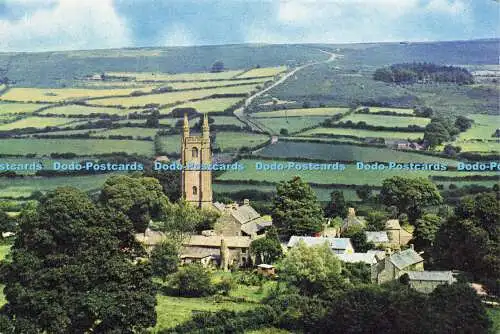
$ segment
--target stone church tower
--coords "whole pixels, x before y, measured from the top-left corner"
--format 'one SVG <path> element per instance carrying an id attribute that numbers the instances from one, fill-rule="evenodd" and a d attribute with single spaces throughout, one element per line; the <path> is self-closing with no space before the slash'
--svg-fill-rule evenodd
<path id="1" fill-rule="evenodd" d="M 190 129 L 187 114 L 184 115 L 183 134 L 181 140 L 181 163 L 183 167 L 181 179 L 181 189 L 183 198 L 187 201 L 199 207 L 206 207 L 212 205 L 212 189 L 211 170 L 206 169 L 202 171 L 201 166 L 209 167 L 212 163 L 212 158 L 210 146 L 210 141 L 208 119 L 205 113 L 203 120 L 202 136 L 190 136 Z"/>

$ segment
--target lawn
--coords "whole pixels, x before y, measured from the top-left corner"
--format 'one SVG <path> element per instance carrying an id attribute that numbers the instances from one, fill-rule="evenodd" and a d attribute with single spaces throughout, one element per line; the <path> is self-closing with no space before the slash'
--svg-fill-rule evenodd
<path id="1" fill-rule="evenodd" d="M 50 108 L 45 110 L 39 113 L 42 115 L 46 114 L 65 115 L 83 115 L 87 116 L 93 114 L 108 114 L 121 115 L 125 115 L 129 113 L 129 111 L 121 109 L 116 108 L 94 107 L 85 106 L 79 105 L 65 105 L 60 107 Z"/>
<path id="2" fill-rule="evenodd" d="M 361 138 L 371 137 L 393 139 L 408 139 L 415 140 L 423 137 L 423 132 L 410 132 L 388 131 L 379 131 L 359 129 L 337 128 L 316 128 L 300 133 L 300 136 L 330 135 L 349 136 L 355 136 Z"/>
<path id="3" fill-rule="evenodd" d="M 359 110 L 365 108 L 369 108 L 370 112 L 373 113 L 378 113 L 386 111 L 392 112 L 400 114 L 408 115 L 412 115 L 414 114 L 414 110 L 409 108 L 401 108 L 381 107 L 362 107 L 357 110 Z"/>
<path id="4" fill-rule="evenodd" d="M 158 130 L 158 129 L 145 128 L 141 128 L 123 127 L 124 128 L 113 129 L 100 132 L 97 132 L 90 136 L 114 136 L 118 135 L 123 136 L 131 136 L 135 138 L 140 137 L 149 137 L 154 138 Z"/>
<path id="5" fill-rule="evenodd" d="M 144 88 L 134 88 L 112 89 L 91 89 L 69 88 L 41 89 L 43 88 L 13 88 L 0 97 L 1 100 L 16 101 L 25 101 L 48 102 L 57 102 L 71 100 L 80 100 L 88 98 L 99 97 L 117 96 L 128 95 L 135 91 L 139 91 L 148 92 L 152 90 L 152 87 L 146 87 Z"/>
<path id="6" fill-rule="evenodd" d="M 45 105 L 40 104 L 28 103 L 0 103 L 0 114 L 11 114 L 30 113 L 45 106 Z"/>
<path id="7" fill-rule="evenodd" d="M 92 100 L 90 104 L 97 105 L 110 106 L 137 107 L 141 107 L 150 104 L 166 105 L 183 102 L 195 99 L 200 99 L 209 97 L 216 94 L 246 94 L 255 89 L 256 85 L 251 84 L 249 85 L 244 85 L 232 87 L 222 87 L 218 88 L 172 92 L 161 94 L 154 94 L 134 97 L 116 98 L 111 98 Z"/>
<path id="8" fill-rule="evenodd" d="M 254 119 L 255 122 L 261 124 L 262 127 L 266 129 L 273 134 L 279 134 L 281 129 L 287 129 L 289 133 L 295 133 L 300 131 L 304 129 L 319 125 L 329 117 L 313 116 L 305 116 L 303 117 L 293 117 L 285 118 L 283 117 Z"/>
<path id="9" fill-rule="evenodd" d="M 1 124 L 0 127 L 0 131 L 6 131 L 15 129 L 30 128 L 30 127 L 37 128 L 54 127 L 76 125 L 81 120 L 73 118 L 44 117 L 28 117 L 16 121 L 11 123 Z"/>
<path id="10" fill-rule="evenodd" d="M 208 99 L 197 101 L 184 103 L 171 108 L 161 110 L 161 113 L 170 113 L 173 109 L 178 108 L 193 108 L 197 110 L 197 111 L 201 113 L 222 112 L 229 108 L 237 103 L 243 99 L 241 98 L 215 98 L 213 99 Z"/>
<path id="11" fill-rule="evenodd" d="M 241 70 L 233 70 L 231 71 L 227 71 L 215 73 L 209 72 L 180 73 L 176 74 L 161 73 L 143 72 L 107 72 L 106 75 L 110 76 L 114 76 L 131 78 L 135 78 L 136 81 L 189 81 L 212 80 L 224 80 L 231 79 L 243 71 Z"/>
<path id="12" fill-rule="evenodd" d="M 281 66 L 277 67 L 259 68 L 252 69 L 242 74 L 237 76 L 237 78 L 245 78 L 262 77 L 266 77 L 275 76 L 287 70 L 287 66 Z"/>
<path id="13" fill-rule="evenodd" d="M 427 118 L 417 117 L 411 117 L 393 116 L 369 114 L 351 114 L 340 120 L 342 122 L 351 121 L 354 123 L 365 122 L 369 125 L 375 126 L 390 127 L 407 127 L 410 125 L 416 125 L 424 127 L 431 121 Z"/>
<path id="14" fill-rule="evenodd" d="M 200 88 L 215 87 L 219 87 L 231 85 L 246 84 L 253 84 L 257 85 L 262 84 L 271 79 L 268 78 L 259 78 L 255 79 L 247 80 L 249 79 L 237 80 L 236 79 L 230 80 L 206 81 L 200 81 L 178 82 L 174 82 L 166 84 L 166 86 L 169 86 L 177 90 L 180 89 L 189 89 Z"/>
<path id="15" fill-rule="evenodd" d="M 100 139 L 44 139 L 25 138 L 21 139 L 0 139 L 0 154 L 20 155 L 35 154 L 38 156 L 50 155 L 52 153 L 74 153 L 83 156 L 87 156 L 117 152 L 125 152 L 131 154 L 137 154 L 150 157 L 153 156 L 153 142 L 147 141 L 122 140 Z"/>
<path id="16" fill-rule="evenodd" d="M 300 109 L 290 109 L 280 110 L 265 112 L 259 112 L 251 114 L 251 116 L 257 118 L 280 117 L 285 117 L 308 116 L 332 116 L 336 114 L 341 114 L 345 113 L 350 110 L 347 108 L 302 108 Z"/>

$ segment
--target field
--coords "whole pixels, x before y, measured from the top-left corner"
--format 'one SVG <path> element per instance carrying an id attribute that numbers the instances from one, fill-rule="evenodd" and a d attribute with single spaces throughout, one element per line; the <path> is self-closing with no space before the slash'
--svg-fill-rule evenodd
<path id="1" fill-rule="evenodd" d="M 234 125 L 242 127 L 246 125 L 237 118 L 233 116 L 211 116 L 214 120 L 214 124 L 217 125 Z"/>
<path id="2" fill-rule="evenodd" d="M 45 106 L 40 104 L 26 103 L 0 103 L 0 114 L 11 114 L 30 113 L 34 111 L 43 107 Z"/>
<path id="3" fill-rule="evenodd" d="M 322 143 L 294 142 L 282 141 L 266 147 L 259 151 L 260 156 L 272 158 L 302 158 L 337 161 L 363 161 L 368 162 L 375 161 L 390 162 L 388 161 L 425 163 L 446 163 L 450 165 L 456 165 L 456 161 L 448 159 L 409 152 L 397 151 L 391 150 L 387 148 L 365 147 L 349 145 Z"/>
<path id="4" fill-rule="evenodd" d="M 237 79 L 230 80 L 208 81 L 200 81 L 178 82 L 173 82 L 165 84 L 165 85 L 177 90 L 182 89 L 190 89 L 212 87 L 219 87 L 231 85 L 250 84 L 254 84 L 258 85 L 270 80 L 269 78 L 259 78 L 261 79 L 241 80 L 235 80 Z"/>
<path id="5" fill-rule="evenodd" d="M 287 70 L 287 66 L 279 66 L 281 67 L 267 68 L 260 68 L 252 69 L 242 74 L 237 76 L 237 78 L 246 78 L 261 77 L 265 77 L 274 76 Z"/>
<path id="6" fill-rule="evenodd" d="M 168 109 L 161 110 L 161 113 L 170 113 L 173 109 L 178 108 L 194 108 L 201 113 L 222 112 L 226 109 L 229 108 L 237 103 L 243 99 L 241 98 L 216 98 L 212 99 L 208 99 L 197 101 L 184 103 Z"/>
<path id="7" fill-rule="evenodd" d="M 6 131 L 16 129 L 28 128 L 30 127 L 37 128 L 41 128 L 59 126 L 68 126 L 79 123 L 80 119 L 68 118 L 46 117 L 27 117 L 11 123 L 0 124 L 0 131 Z"/>
<path id="8" fill-rule="evenodd" d="M 221 151 L 231 151 L 239 149 L 237 148 L 247 147 L 252 148 L 265 142 L 270 138 L 266 135 L 258 134 L 254 133 L 240 132 L 218 132 L 216 136 L 216 144 L 220 147 Z"/>
<path id="9" fill-rule="evenodd" d="M 362 107 L 358 109 L 369 108 L 370 113 L 378 113 L 386 111 L 392 112 L 400 114 L 408 115 L 412 115 L 414 114 L 414 110 L 409 108 L 399 108 L 381 107 Z"/>
<path id="10" fill-rule="evenodd" d="M 281 129 L 287 129 L 289 133 L 294 133 L 310 127 L 317 126 L 329 118 L 327 117 L 312 116 L 310 117 L 301 117 L 279 118 L 263 118 L 253 120 L 257 123 L 261 124 L 261 126 L 268 130 L 273 134 L 279 134 Z"/>
<path id="11" fill-rule="evenodd" d="M 89 133 L 97 133 L 107 130 L 103 128 L 104 129 L 91 129 L 71 130 L 55 131 L 38 133 L 34 134 L 28 134 L 20 136 L 22 137 L 33 137 L 38 135 L 43 136 L 58 136 L 65 135 L 63 136 L 74 135 L 79 135 Z"/>
<path id="12" fill-rule="evenodd" d="M 182 73 L 174 74 L 163 73 L 141 72 L 107 72 L 106 75 L 111 76 L 133 78 L 137 81 L 198 81 L 221 80 L 225 80 L 230 79 L 243 72 L 240 70 L 232 70 L 217 73 L 207 72 Z"/>
<path id="13" fill-rule="evenodd" d="M 123 127 L 125 128 L 112 129 L 99 132 L 97 132 L 90 136 L 114 136 L 118 135 L 123 136 L 133 136 L 134 138 L 141 137 L 150 137 L 154 138 L 158 130 L 157 129 L 143 128 L 139 128 Z"/>
<path id="14" fill-rule="evenodd" d="M 459 146 L 461 147 L 463 152 L 478 152 L 482 153 L 491 152 L 496 152 L 496 153 L 500 152 L 500 141 L 496 142 L 477 142 L 467 141 L 465 142 L 454 142 L 454 144 Z"/>
<path id="15" fill-rule="evenodd" d="M 30 88 L 11 88 L 8 92 L 1 96 L 1 100 L 15 101 L 58 102 L 72 100 L 79 100 L 88 98 L 99 97 L 115 96 L 128 95 L 137 90 L 145 92 L 151 91 L 152 87 L 147 88 L 139 88 L 117 89 L 82 89 L 74 88 L 52 89 Z"/>
<path id="16" fill-rule="evenodd" d="M 361 138 L 371 137 L 393 139 L 410 139 L 415 140 L 419 138 L 423 138 L 423 133 L 419 132 L 411 132 L 389 131 L 379 131 L 359 129 L 337 128 L 316 128 L 300 133 L 301 136 L 328 135 L 355 136 Z"/>
<path id="17" fill-rule="evenodd" d="M 390 127 L 407 127 L 410 125 L 416 125 L 424 127 L 431 121 L 427 118 L 417 117 L 409 117 L 395 116 L 363 114 L 351 114 L 340 120 L 342 122 L 351 121 L 354 123 L 365 122 L 369 125 L 375 126 Z"/>
<path id="18" fill-rule="evenodd" d="M 30 139 L 0 139 L 0 154 L 20 155 L 35 154 L 38 156 L 50 155 L 52 153 L 75 153 L 82 156 L 89 156 L 117 152 L 126 152 L 130 154 L 137 154 L 145 156 L 153 156 L 153 142 L 145 141 L 123 140 L 93 139 Z"/>
<path id="19" fill-rule="evenodd" d="M 163 152 L 172 153 L 180 153 L 180 135 L 170 135 L 166 136 L 162 136 L 160 137 L 161 149 Z"/>
<path id="20" fill-rule="evenodd" d="M 217 180 L 228 181 L 236 181 L 251 180 L 258 181 L 277 182 L 289 180 L 296 176 L 300 176 L 303 181 L 312 183 L 321 184 L 358 185 L 362 185 L 367 184 L 371 186 L 381 186 L 384 179 L 396 176 L 400 176 L 412 178 L 420 177 L 427 178 L 431 175 L 438 176 L 450 176 L 459 177 L 470 176 L 471 172 L 433 171 L 435 172 L 423 171 L 380 170 L 373 170 L 367 171 L 361 170 L 357 170 L 355 165 L 347 165 L 345 171 L 323 170 L 298 170 L 294 169 L 265 171 L 256 169 L 256 162 L 274 163 L 272 160 L 256 160 L 244 159 L 239 162 L 246 168 L 243 172 L 239 171 L 228 171 L 217 178 Z M 488 173 L 483 173 L 480 175 L 497 175 L 493 172 Z M 286 165 L 289 162 L 276 161 Z"/>
<path id="21" fill-rule="evenodd" d="M 332 116 L 336 114 L 341 114 L 345 113 L 350 109 L 346 108 L 304 108 L 300 109 L 289 109 L 272 111 L 266 112 L 262 112 L 252 113 L 251 116 L 255 118 L 283 117 L 309 116 Z"/>
<path id="22" fill-rule="evenodd" d="M 65 115 L 69 116 L 72 115 L 81 115 L 102 114 L 126 115 L 129 112 L 126 110 L 116 108 L 94 107 L 85 106 L 79 105 L 66 105 L 61 107 L 49 108 L 39 113 L 42 115 L 46 114 Z"/>
<path id="23" fill-rule="evenodd" d="M 459 136 L 458 141 L 464 141 L 474 139 L 489 140 L 493 140 L 496 138 L 492 136 L 498 128 L 500 128 L 500 115 L 490 115 L 475 114 L 467 117 L 475 121 L 474 122 L 471 128 L 465 132 L 461 133 Z"/>
<path id="24" fill-rule="evenodd" d="M 248 85 L 244 85 L 232 87 L 224 87 L 208 89 L 172 92 L 160 94 L 154 94 L 134 97 L 116 98 L 110 98 L 93 100 L 91 101 L 93 105 L 114 106 L 120 105 L 126 107 L 139 107 L 151 104 L 165 105 L 183 102 L 195 99 L 199 99 L 206 98 L 215 94 L 246 94 L 255 89 L 256 85 L 252 84 Z"/>

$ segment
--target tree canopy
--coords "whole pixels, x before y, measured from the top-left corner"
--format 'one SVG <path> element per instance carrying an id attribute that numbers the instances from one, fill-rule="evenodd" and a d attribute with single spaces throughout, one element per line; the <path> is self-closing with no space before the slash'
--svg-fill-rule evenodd
<path id="1" fill-rule="evenodd" d="M 283 253 L 281 245 L 276 229 L 272 226 L 267 233 L 265 237 L 257 239 L 251 242 L 250 248 L 250 252 L 255 255 L 257 263 L 264 263 L 271 264 L 278 260 L 278 259 L 282 257 Z"/>

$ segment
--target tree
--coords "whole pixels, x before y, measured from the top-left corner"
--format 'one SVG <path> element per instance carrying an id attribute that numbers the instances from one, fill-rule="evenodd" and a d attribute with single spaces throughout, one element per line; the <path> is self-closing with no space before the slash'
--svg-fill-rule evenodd
<path id="1" fill-rule="evenodd" d="M 414 243 L 417 248 L 426 250 L 431 248 L 433 244 L 437 233 L 442 222 L 442 219 L 438 216 L 434 214 L 426 214 L 416 221 L 416 227 L 414 233 Z"/>
<path id="2" fill-rule="evenodd" d="M 146 126 L 151 128 L 155 128 L 159 127 L 159 112 L 160 111 L 156 110 L 151 113 L 151 115 L 147 118 L 146 122 Z"/>
<path id="3" fill-rule="evenodd" d="M 177 244 L 167 239 L 167 240 L 160 244 L 155 246 L 151 254 L 151 258 L 150 258 L 153 269 L 154 275 L 161 278 L 166 283 L 167 276 L 177 271 L 177 269 L 179 262 L 179 250 Z"/>
<path id="4" fill-rule="evenodd" d="M 164 194 L 169 198 L 170 202 L 174 202 L 178 201 L 181 197 L 181 170 L 170 170 L 166 171 L 148 171 L 143 174 L 147 177 L 152 177 L 158 180 L 162 187 Z"/>
<path id="5" fill-rule="evenodd" d="M 361 186 L 356 189 L 356 193 L 361 200 L 365 201 L 369 199 L 370 198 L 372 194 L 372 190 L 370 186 L 368 185 L 365 185 Z"/>
<path id="6" fill-rule="evenodd" d="M 355 285 L 364 284 L 371 284 L 371 275 L 370 266 L 365 263 L 361 262 L 356 263 L 343 263 L 342 276 L 348 279 L 351 283 Z"/>
<path id="7" fill-rule="evenodd" d="M 284 128 L 281 128 L 280 131 L 280 135 L 284 136 L 288 136 L 289 134 L 289 133 L 288 129 Z"/>
<path id="8" fill-rule="evenodd" d="M 341 191 L 333 191 L 330 195 L 330 201 L 325 209 L 325 216 L 330 217 L 335 217 L 340 216 L 338 217 L 345 218 L 347 215 L 347 207 L 343 192 Z"/>
<path id="9" fill-rule="evenodd" d="M 214 62 L 211 69 L 211 72 L 217 73 L 219 72 L 223 72 L 224 70 L 224 64 L 221 60 L 217 60 L 219 61 Z"/>
<path id="10" fill-rule="evenodd" d="M 424 134 L 424 141 L 428 142 L 429 147 L 433 148 L 441 144 L 446 141 L 450 140 L 451 137 L 449 132 L 445 125 L 439 120 L 434 119 L 425 127 Z"/>
<path id="11" fill-rule="evenodd" d="M 311 187 L 300 179 L 300 177 L 296 177 L 289 181 L 284 181 L 277 185 L 277 194 L 273 201 L 272 217 L 274 223 L 280 233 L 286 236 L 297 235 L 309 235 L 321 231 L 323 217 L 321 208 Z"/>
<path id="12" fill-rule="evenodd" d="M 250 252 L 256 257 L 258 263 L 262 263 L 271 264 L 278 260 L 278 259 L 282 257 L 283 253 L 281 245 L 276 229 L 273 227 L 271 227 L 264 238 L 257 239 L 251 242 L 250 248 Z"/>
<path id="13" fill-rule="evenodd" d="M 367 242 L 367 237 L 363 229 L 358 227 L 359 226 L 355 226 L 351 227 L 346 231 L 342 234 L 342 237 L 350 238 L 351 241 L 356 252 L 360 252 L 363 253 L 375 248 L 375 245 L 371 242 Z"/>
<path id="14" fill-rule="evenodd" d="M 464 132 L 472 127 L 473 120 L 466 118 L 468 117 L 462 116 L 461 115 L 456 118 L 455 123 L 454 125 L 461 131 L 459 132 Z"/>
<path id="15" fill-rule="evenodd" d="M 427 179 L 421 178 L 406 178 L 397 176 L 384 180 L 380 194 L 381 201 L 388 206 L 393 206 L 397 207 L 399 214 L 406 213 L 410 224 L 414 225 L 417 219 L 421 216 L 422 210 L 425 206 L 437 205 L 442 202 L 442 198 L 436 186 L 432 182 Z"/>
<path id="16" fill-rule="evenodd" d="M 168 201 L 168 198 L 163 194 L 161 186 L 157 179 L 146 177 L 132 177 L 125 175 L 111 176 L 105 183 L 100 195 L 100 202 L 104 205 L 123 213 L 131 220 L 137 232 L 141 233 L 145 231 L 152 217 L 158 217 L 162 202 Z"/>
<path id="17" fill-rule="evenodd" d="M 323 245 L 319 246 L 308 247 L 302 240 L 297 245 L 291 249 L 278 266 L 280 277 L 286 283 L 299 289 L 302 294 L 310 296 L 322 293 L 324 293 L 326 289 L 337 288 L 343 284 L 341 276 L 341 264 L 339 259 L 335 256 L 327 243 Z"/>
<path id="18" fill-rule="evenodd" d="M 8 232 L 13 232 L 13 231 L 15 227 L 13 222 L 11 218 L 0 208 L 0 239 L 3 239 L 3 233 Z"/>
<path id="19" fill-rule="evenodd" d="M 368 231 L 381 231 L 385 229 L 385 225 L 387 220 L 388 220 L 388 214 L 382 211 L 372 211 L 370 212 L 369 212 L 366 218 L 366 228 L 364 228 Z"/>
<path id="20" fill-rule="evenodd" d="M 43 198 L 37 208 L 23 213 L 17 238 L 12 248 L 12 262 L 1 264 L 0 275 L 7 301 L 1 312 L 9 318 L 15 328 L 14 333 L 68 333 L 85 332 L 108 333 L 134 333 L 155 325 L 156 321 L 155 307 L 156 303 L 155 291 L 152 281 L 152 270 L 149 262 L 135 261 L 138 256 L 145 256 L 144 248 L 133 239 L 133 228 L 129 221 L 119 213 L 106 211 L 94 204 L 84 193 L 72 188 L 60 188 Z"/>
<path id="21" fill-rule="evenodd" d="M 213 291 L 212 285 L 209 273 L 200 264 L 188 264 L 188 265 L 181 267 L 180 270 L 173 275 L 169 283 L 170 288 L 179 296 L 188 297 L 199 297 L 211 294 Z"/>

